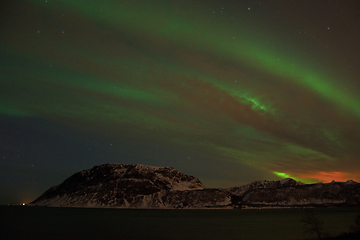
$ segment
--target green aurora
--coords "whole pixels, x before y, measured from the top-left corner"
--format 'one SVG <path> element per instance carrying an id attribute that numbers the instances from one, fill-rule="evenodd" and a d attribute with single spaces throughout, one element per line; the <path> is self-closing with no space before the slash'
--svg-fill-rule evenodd
<path id="1" fill-rule="evenodd" d="M 29 176 L 38 175 L 44 168 L 60 177 L 51 179 L 55 182 L 72 172 L 106 162 L 138 163 L 173 166 L 183 172 L 197 176 L 208 186 L 231 186 L 257 180 L 289 177 L 306 182 L 326 181 L 329 174 L 334 173 L 334 180 L 359 179 L 360 107 L 358 76 L 359 46 L 351 43 L 360 36 L 353 31 L 359 22 L 352 10 L 347 16 L 336 4 L 327 6 L 329 12 L 339 11 L 336 19 L 320 15 L 324 6 L 319 3 L 294 7 L 295 1 L 283 2 L 276 6 L 269 3 L 221 1 L 152 1 L 19 0 L 4 4 L 1 44 L 0 116 L 4 127 L 2 168 L 10 170 L 0 176 L 10 182 L 21 168 Z M 355 3 L 348 1 L 343 8 L 353 9 Z M 56 160 L 46 159 L 53 154 L 59 156 Z M 75 145 L 84 149 L 77 153 Z"/>

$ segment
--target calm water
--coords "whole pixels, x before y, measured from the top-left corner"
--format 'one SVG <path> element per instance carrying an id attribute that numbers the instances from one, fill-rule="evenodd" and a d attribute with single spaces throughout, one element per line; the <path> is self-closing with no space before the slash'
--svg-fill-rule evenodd
<path id="1" fill-rule="evenodd" d="M 69 240 L 92 239 L 123 239 L 127 240 L 136 239 L 160 239 L 167 240 L 190 239 L 225 240 L 229 239 L 264 240 L 301 240 L 308 239 L 313 236 L 303 233 L 304 227 L 300 221 L 305 215 L 304 210 L 300 209 L 245 210 L 141 210 L 119 209 L 91 209 L 69 208 L 20 207 L 0 206 L 0 239 L 4 240 L 11 239 L 65 239 Z M 350 226 L 354 223 L 355 216 L 360 212 L 360 208 L 340 208 L 338 209 L 315 209 L 316 216 L 324 221 L 324 231 L 331 235 L 335 235 L 348 231 Z"/>

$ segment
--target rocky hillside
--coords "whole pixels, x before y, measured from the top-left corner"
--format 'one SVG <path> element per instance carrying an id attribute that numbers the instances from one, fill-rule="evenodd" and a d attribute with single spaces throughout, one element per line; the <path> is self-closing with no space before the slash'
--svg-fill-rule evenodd
<path id="1" fill-rule="evenodd" d="M 281 184 L 275 187 L 274 186 L 266 187 L 253 188 L 239 194 L 234 194 L 232 202 L 234 206 L 241 207 L 315 207 L 319 206 L 323 207 L 326 206 L 330 207 L 341 206 L 360 206 L 360 184 L 350 180 L 346 182 L 335 182 L 324 184 L 325 183 L 309 184 L 300 184 L 293 181 L 288 185 Z"/>
<path id="2" fill-rule="evenodd" d="M 156 167 L 137 164 L 128 165 L 126 164 L 105 164 L 93 167 L 94 168 L 76 173 L 57 186 L 52 187 L 37 199 L 31 203 L 32 205 L 43 206 L 91 207 L 113 207 L 136 208 L 190 208 L 219 207 L 231 204 L 231 194 L 224 190 L 218 189 L 205 189 L 200 180 L 192 176 L 186 175 L 179 172 L 175 169 L 170 167 Z"/>
<path id="3" fill-rule="evenodd" d="M 280 181 L 266 181 L 268 180 L 261 181 L 256 181 L 246 185 L 237 187 L 233 187 L 228 189 L 227 190 L 234 195 L 238 196 L 241 195 L 246 192 L 256 189 L 265 189 L 263 188 L 270 189 L 291 186 L 305 185 L 304 184 L 304 183 L 296 181 L 290 178 L 287 178 Z"/>
<path id="4" fill-rule="evenodd" d="M 360 206 L 360 184 L 353 181 L 344 182 L 334 182 L 326 184 L 321 183 L 315 184 L 304 184 L 288 178 L 281 181 L 257 181 L 243 186 L 226 189 L 208 189 L 195 177 L 183 174 L 170 167 L 155 167 L 136 164 L 129 165 L 125 164 L 105 164 L 76 173 L 57 186 L 52 187 L 30 204 L 40 206 L 93 207 L 145 208 L 218 208 L 283 207 L 346 206 Z"/>

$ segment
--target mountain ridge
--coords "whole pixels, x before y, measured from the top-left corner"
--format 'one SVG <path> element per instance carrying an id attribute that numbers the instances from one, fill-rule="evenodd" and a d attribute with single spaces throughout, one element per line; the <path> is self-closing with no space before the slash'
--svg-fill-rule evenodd
<path id="1" fill-rule="evenodd" d="M 178 172 L 174 167 L 159 167 L 137 164 L 126 164 L 108 163 L 75 173 L 60 184 L 49 189 L 29 205 L 36 206 L 71 207 L 105 207 L 128 208 L 220 208 L 287 207 L 342 206 L 360 206 L 360 184 L 354 181 L 308 184 L 301 183 L 290 178 L 276 181 L 256 181 L 242 186 L 223 189 L 219 188 L 206 188 L 198 178 Z"/>
<path id="2" fill-rule="evenodd" d="M 195 177 L 178 172 L 175 168 L 169 167 L 156 167 L 138 164 L 103 164 L 90 169 L 81 171 L 71 176 L 58 186 L 53 186 L 30 204 L 39 206 L 76 207 L 112 207 L 135 208 L 200 208 L 211 207 L 219 205 L 227 205 L 231 203 L 231 194 L 224 190 L 220 189 L 208 189 Z"/>

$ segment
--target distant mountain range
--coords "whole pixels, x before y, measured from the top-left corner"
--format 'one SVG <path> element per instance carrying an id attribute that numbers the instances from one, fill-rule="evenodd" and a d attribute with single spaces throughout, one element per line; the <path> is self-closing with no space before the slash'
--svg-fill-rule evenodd
<path id="1" fill-rule="evenodd" d="M 225 189 L 215 188 L 207 188 L 195 177 L 183 174 L 171 167 L 156 167 L 137 164 L 104 164 L 74 174 L 59 185 L 52 187 L 29 205 L 38 206 L 71 207 L 102 207 L 135 208 L 227 208 L 300 207 L 333 206 L 360 206 L 360 184 L 353 181 L 310 184 L 301 183 L 289 178 L 281 181 L 258 181 L 242 186 Z"/>

